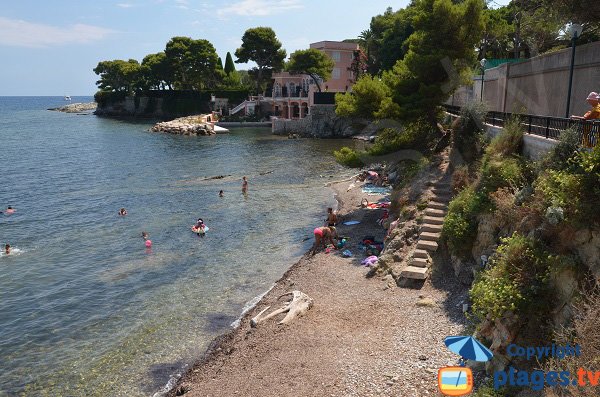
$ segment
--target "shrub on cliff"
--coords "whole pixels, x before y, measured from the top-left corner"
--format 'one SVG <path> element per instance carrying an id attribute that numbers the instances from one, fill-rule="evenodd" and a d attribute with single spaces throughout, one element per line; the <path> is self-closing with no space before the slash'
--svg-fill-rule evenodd
<path id="1" fill-rule="evenodd" d="M 519 155 L 522 153 L 523 143 L 523 131 L 521 127 L 519 118 L 513 117 L 507 121 L 501 133 L 495 137 L 486 149 L 486 156 L 503 158 L 512 155 Z"/>
<path id="2" fill-rule="evenodd" d="M 448 211 L 443 224 L 442 233 L 449 246 L 450 251 L 455 255 L 462 257 L 469 257 L 475 239 L 477 234 L 477 215 L 482 212 L 488 203 L 487 197 L 481 192 L 476 190 L 475 186 L 471 185 L 460 192 L 449 204 Z"/>
<path id="3" fill-rule="evenodd" d="M 360 158 L 359 153 L 352 149 L 347 147 L 343 147 L 338 151 L 334 151 L 334 155 L 338 163 L 350 167 L 355 168 L 359 168 L 365 165 Z"/>
<path id="4" fill-rule="evenodd" d="M 562 258 L 551 255 L 547 252 L 534 240 L 515 233 L 511 237 L 503 239 L 502 243 L 490 261 L 487 269 L 479 273 L 470 291 L 473 314 L 481 320 L 486 318 L 495 319 L 499 318 L 508 311 L 512 311 L 523 319 L 539 319 L 544 318 L 548 311 L 552 295 L 552 291 L 550 287 L 552 268 L 558 265 Z"/>
<path id="5" fill-rule="evenodd" d="M 460 116 L 452 125 L 452 137 L 454 145 L 467 163 L 470 163 L 479 156 L 479 149 L 483 136 L 483 129 L 487 108 L 484 102 L 468 102 L 461 110 Z"/>

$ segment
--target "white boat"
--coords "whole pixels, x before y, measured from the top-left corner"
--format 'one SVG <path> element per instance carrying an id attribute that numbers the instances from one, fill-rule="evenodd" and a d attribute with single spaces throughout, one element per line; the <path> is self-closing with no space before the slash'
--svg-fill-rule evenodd
<path id="1" fill-rule="evenodd" d="M 65 95 L 64 98 L 65 101 L 70 101 L 72 100 L 70 96 L 69 95 Z"/>

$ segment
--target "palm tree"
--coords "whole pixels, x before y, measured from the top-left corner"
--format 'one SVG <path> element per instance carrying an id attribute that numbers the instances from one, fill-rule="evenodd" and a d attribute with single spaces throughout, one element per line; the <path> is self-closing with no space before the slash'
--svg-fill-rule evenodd
<path id="1" fill-rule="evenodd" d="M 373 60 L 371 56 L 371 50 L 374 43 L 375 39 L 373 32 L 369 29 L 362 31 L 358 36 L 359 41 L 359 45 L 366 50 L 368 68 L 372 73 L 372 68 L 374 64 Z"/>

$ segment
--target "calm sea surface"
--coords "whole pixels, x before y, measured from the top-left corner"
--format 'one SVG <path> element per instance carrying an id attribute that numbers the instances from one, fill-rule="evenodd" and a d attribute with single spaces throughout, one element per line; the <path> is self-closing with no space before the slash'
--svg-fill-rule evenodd
<path id="1" fill-rule="evenodd" d="M 251 299 L 266 291 L 311 244 L 312 228 L 324 219 L 325 207 L 334 204 L 332 192 L 322 186 L 334 176 L 347 172 L 336 165 L 330 151 L 348 143 L 343 141 L 290 140 L 272 136 L 269 129 L 234 129 L 230 135 L 207 137 L 186 137 L 146 132 L 151 123 L 131 123 L 83 115 L 50 112 L 45 109 L 66 104 L 62 97 L 0 97 L 0 209 L 12 205 L 17 211 L 12 216 L 0 215 L 0 244 L 10 243 L 15 249 L 11 255 L 0 255 L 0 395 L 99 396 L 149 396 L 160 390 L 172 376 L 198 357 L 212 338 L 228 329 Z M 190 225 L 201 216 L 211 229 L 203 239 L 190 232 Z M 241 176 L 249 176 L 249 197 L 240 194 Z M 154 245 L 146 251 L 140 232 L 147 231 Z M 130 214 L 119 218 L 117 210 L 125 206 Z M 90 102 L 90 97 L 74 97 L 72 102 Z M 225 190 L 225 198 L 217 197 L 220 189 Z M 224 179 L 207 179 L 224 174 Z"/>

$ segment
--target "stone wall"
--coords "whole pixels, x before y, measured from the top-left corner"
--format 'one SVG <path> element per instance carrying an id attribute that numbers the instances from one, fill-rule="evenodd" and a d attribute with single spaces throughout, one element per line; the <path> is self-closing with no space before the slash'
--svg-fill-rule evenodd
<path id="1" fill-rule="evenodd" d="M 489 110 L 502 112 L 534 114 L 542 116 L 565 117 L 571 57 L 572 49 L 568 48 L 560 51 L 535 57 L 519 63 L 503 64 L 485 71 L 483 97 L 488 106 Z M 594 42 L 576 47 L 576 53 L 569 115 L 573 114 L 582 115 L 589 109 L 585 99 L 590 91 L 600 91 L 600 42 Z M 449 104 L 461 106 L 470 98 L 480 99 L 481 81 L 481 76 L 474 76 L 474 85 L 457 90 L 456 94 L 446 102 Z"/>
<path id="2" fill-rule="evenodd" d="M 273 120 L 272 128 L 273 134 L 280 135 L 297 134 L 303 137 L 324 138 L 330 138 L 349 137 L 360 133 L 353 126 L 353 120 L 338 117 L 335 113 L 335 105 L 314 105 L 310 107 L 310 114 L 302 119 L 287 120 L 285 119 L 277 119 Z"/>

